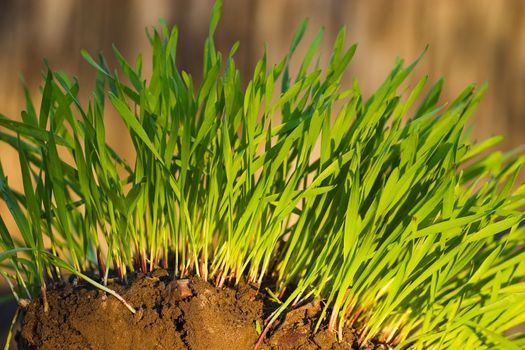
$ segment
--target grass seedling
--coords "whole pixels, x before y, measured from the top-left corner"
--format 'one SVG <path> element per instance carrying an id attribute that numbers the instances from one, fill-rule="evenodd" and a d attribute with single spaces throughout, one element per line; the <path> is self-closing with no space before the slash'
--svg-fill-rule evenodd
<path id="1" fill-rule="evenodd" d="M 220 0 L 214 7 L 205 47 L 202 83 L 196 86 L 190 74 L 176 68 L 177 28 L 170 29 L 164 24 L 148 35 L 153 55 L 151 76 L 143 77 L 141 56 L 131 64 L 114 48 L 119 67 L 112 70 L 102 55 L 95 58 L 83 50 L 82 55 L 97 71 L 96 86 L 87 105 L 79 101 L 80 82 L 48 67 L 38 112 L 29 97 L 20 122 L 0 115 L 0 140 L 16 149 L 20 158 L 23 193 L 11 189 L 0 161 L 0 193 L 21 233 L 20 238 L 9 231 L 0 217 L 0 272 L 19 301 L 46 295 L 46 283 L 67 271 L 120 298 L 106 286 L 111 269 L 124 281 L 128 272 L 168 268 L 179 278 L 195 274 L 220 286 L 243 278 L 259 284 L 267 276 L 277 283 L 271 295 L 281 303 L 265 324 L 256 326 L 262 338 L 284 312 L 310 299 L 322 300 L 324 307 L 315 329 L 325 325 L 341 338 L 345 326 L 356 328 L 360 344 L 376 338 L 397 348 L 434 349 L 521 349 L 525 344 L 525 335 L 509 330 L 525 321 L 525 261 L 523 217 L 525 186 L 516 183 L 524 158 L 518 150 L 505 153 L 487 151 L 502 139 L 497 136 L 477 144 L 464 128 L 486 88 L 469 86 L 453 101 L 443 105 L 438 101 L 444 80 L 439 80 L 421 97 L 428 81 L 425 76 L 407 94 L 398 92 L 418 61 L 407 66 L 400 59 L 377 91 L 365 100 L 356 81 L 347 89 L 340 83 L 357 47 L 345 47 L 345 30 L 339 32 L 326 68 L 315 62 L 322 32 L 314 38 L 295 74 L 289 65 L 308 25 L 305 20 L 292 41 L 289 54 L 272 66 L 265 55 L 259 60 L 245 89 L 234 61 L 237 43 L 225 57 L 217 51 L 213 40 L 221 9 Z M 121 117 L 134 146 L 135 158 L 128 162 L 106 143 L 104 111 L 107 104 Z M 98 272 L 99 281 L 87 277 L 85 272 Z"/>

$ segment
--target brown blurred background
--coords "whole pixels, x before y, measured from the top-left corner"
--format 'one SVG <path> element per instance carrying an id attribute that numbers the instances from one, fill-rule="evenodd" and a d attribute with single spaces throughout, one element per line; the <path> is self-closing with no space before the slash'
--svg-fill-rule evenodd
<path id="1" fill-rule="evenodd" d="M 348 43 L 359 43 L 356 56 L 350 67 L 349 78 L 358 78 L 365 93 L 370 94 L 387 75 L 397 55 L 409 61 L 416 58 L 428 44 L 430 49 L 414 74 L 412 84 L 425 73 L 434 80 L 444 75 L 447 80 L 442 102 L 449 101 L 469 83 L 488 81 L 490 88 L 472 120 L 478 138 L 502 133 L 507 138 L 501 147 L 507 149 L 525 142 L 525 1 L 457 0 L 426 1 L 422 0 L 377 0 L 369 1 L 321 0 L 225 0 L 222 19 L 216 37 L 218 47 L 225 53 L 236 40 L 242 41 L 236 58 L 243 77 L 248 77 L 263 49 L 264 43 L 268 43 L 270 61 L 275 62 L 285 54 L 294 31 L 305 16 L 311 19 L 306 39 L 313 37 L 319 28 L 326 27 L 325 41 L 321 47 L 324 61 L 328 59 L 330 47 L 340 27 L 346 24 Z M 61 69 L 80 78 L 84 96 L 89 94 L 93 85 L 94 72 L 78 53 L 82 47 L 95 54 L 102 49 L 109 57 L 112 43 L 116 45 L 127 58 L 133 60 L 137 53 L 144 52 L 145 68 L 149 63 L 149 50 L 144 32 L 144 27 L 156 25 L 160 17 L 180 28 L 178 64 L 198 78 L 201 74 L 202 48 L 213 0 L 97 0 L 83 1 L 61 0 L 0 0 L 0 113 L 17 119 L 24 104 L 19 75 L 23 75 L 33 96 L 37 96 L 43 68 L 42 59 L 46 57 L 54 69 Z M 110 116 L 109 142 L 126 155 L 130 155 L 130 141 L 123 138 L 117 118 Z M 16 154 L 0 144 L 0 157 L 11 176 L 11 184 L 16 186 L 17 168 Z M 0 303 L 0 344 L 14 308 Z M 0 205 L 0 215 L 5 214 L 5 207 Z"/>

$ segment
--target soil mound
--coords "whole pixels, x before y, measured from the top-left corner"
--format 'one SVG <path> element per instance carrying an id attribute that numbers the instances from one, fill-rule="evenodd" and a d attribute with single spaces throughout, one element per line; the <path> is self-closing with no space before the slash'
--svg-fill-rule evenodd
<path id="1" fill-rule="evenodd" d="M 139 349 L 189 349 L 194 350 L 253 349 L 259 335 L 258 330 L 272 305 L 252 286 L 244 284 L 235 288 L 218 289 L 197 277 L 186 280 L 173 280 L 165 270 L 158 270 L 150 274 L 137 274 L 127 286 L 116 284 L 110 285 L 138 310 L 134 315 L 119 301 L 101 291 L 84 284 L 67 284 L 48 291 L 49 311 L 45 314 L 41 300 L 30 303 L 25 311 L 20 330 L 16 336 L 19 349 L 102 349 L 106 350 Z M 351 330 L 345 331 L 345 341 L 337 343 L 334 335 L 327 331 L 312 334 L 313 325 L 320 310 L 319 304 L 309 304 L 288 312 L 277 326 L 267 336 L 260 349 L 303 349 L 359 349 Z M 387 349 L 382 344 L 371 344 L 365 349 Z"/>

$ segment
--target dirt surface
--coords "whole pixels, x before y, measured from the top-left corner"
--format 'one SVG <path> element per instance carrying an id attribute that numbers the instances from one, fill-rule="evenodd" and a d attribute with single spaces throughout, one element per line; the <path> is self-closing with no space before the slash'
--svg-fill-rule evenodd
<path id="1" fill-rule="evenodd" d="M 138 310 L 134 315 L 121 303 L 113 297 L 84 284 L 69 284 L 58 287 L 48 292 L 49 311 L 45 314 L 41 300 L 30 303 L 26 310 L 17 339 L 19 349 L 190 349 L 194 350 L 253 349 L 259 337 L 258 330 L 262 327 L 272 305 L 254 286 L 242 285 L 234 289 L 226 288 L 218 289 L 198 278 L 186 280 L 173 280 L 164 269 L 148 274 L 137 274 L 127 288 L 119 284 L 110 285 Z M 268 333 L 260 349 L 304 349 L 359 349 L 352 330 L 346 330 L 344 342 L 338 343 L 334 334 L 324 330 L 312 335 L 312 329 L 321 307 L 317 304 L 308 304 L 288 312 L 277 326 Z M 371 344 L 363 349 L 387 349 L 381 344 Z"/>

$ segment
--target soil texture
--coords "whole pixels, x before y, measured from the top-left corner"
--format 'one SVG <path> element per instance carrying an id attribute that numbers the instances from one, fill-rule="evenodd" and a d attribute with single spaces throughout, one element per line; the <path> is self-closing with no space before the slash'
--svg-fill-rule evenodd
<path id="1" fill-rule="evenodd" d="M 275 306 L 254 286 L 243 284 L 234 288 L 217 289 L 207 282 L 196 277 L 182 280 L 173 279 L 165 270 L 158 270 L 152 273 L 133 275 L 126 287 L 116 283 L 109 286 L 125 298 L 138 311 L 134 315 L 117 299 L 84 283 L 64 284 L 48 291 L 49 311 L 45 313 L 41 299 L 29 304 L 24 311 L 20 329 L 16 336 L 19 349 L 102 349 L 106 350 L 137 349 L 189 349 L 194 350 L 253 349 L 259 337 L 259 332 L 264 326 L 264 320 Z M 387 349 L 386 345 L 375 343 L 359 348 L 352 329 L 345 329 L 343 342 L 337 342 L 334 334 L 325 330 L 312 333 L 320 308 L 319 303 L 311 303 L 292 310 L 282 317 L 279 323 L 269 331 L 259 349 L 269 350 L 352 349 Z"/>

